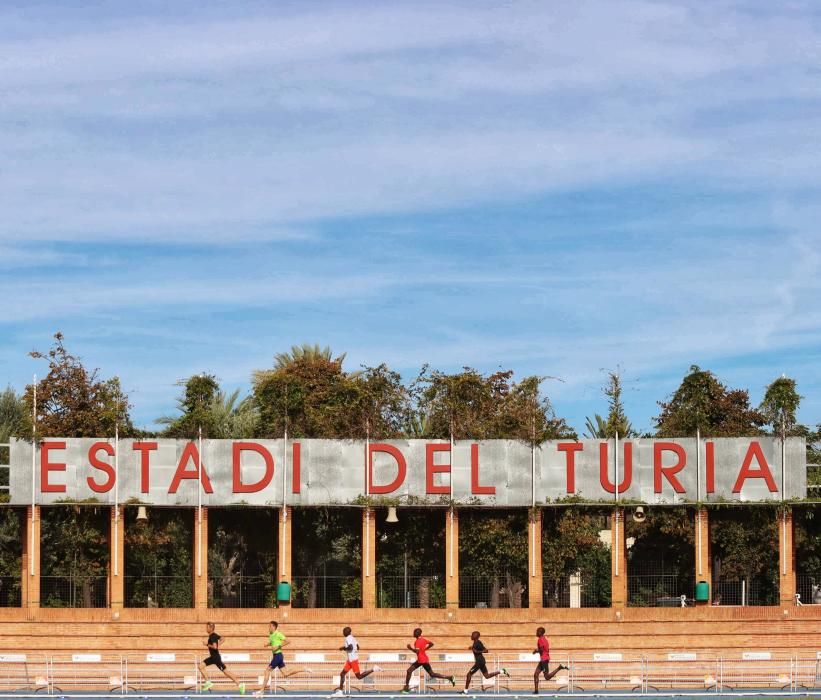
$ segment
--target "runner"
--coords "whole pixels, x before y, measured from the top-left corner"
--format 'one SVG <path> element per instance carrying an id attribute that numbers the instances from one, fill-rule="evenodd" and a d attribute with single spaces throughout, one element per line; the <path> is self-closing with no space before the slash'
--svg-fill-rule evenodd
<path id="1" fill-rule="evenodd" d="M 409 685 L 411 677 L 417 668 L 421 667 L 425 670 L 429 677 L 447 680 L 455 687 L 455 677 L 434 673 L 430 665 L 430 662 L 427 651 L 434 646 L 432 642 L 422 637 L 422 632 L 421 628 L 417 628 L 412 632 L 415 639 L 413 645 L 408 644 L 407 649 L 416 653 L 416 660 L 407 668 L 405 684 L 401 691 L 403 693 L 409 693 L 410 689 Z"/>
<path id="2" fill-rule="evenodd" d="M 342 696 L 344 693 L 344 683 L 347 673 L 352 670 L 359 681 L 375 672 L 382 671 L 380 667 L 375 665 L 372 669 L 360 673 L 358 652 L 359 646 L 356 638 L 352 635 L 352 631 L 350 627 L 346 627 L 341 631 L 346 644 L 338 649 L 347 653 L 346 662 L 340 675 L 339 687 L 333 693 L 334 696 Z"/>
<path id="3" fill-rule="evenodd" d="M 284 671 L 285 667 L 284 655 L 282 651 L 283 647 L 289 644 L 284 634 L 278 630 L 278 622 L 272 619 L 269 623 L 269 632 L 268 641 L 265 645 L 265 648 L 270 648 L 273 657 L 266 668 L 261 687 L 254 694 L 255 697 L 262 697 L 264 690 L 267 686 L 270 679 L 271 674 L 274 669 L 280 669 L 281 674 L 284 678 L 299 673 L 297 670 L 289 674 Z M 305 669 L 306 672 L 311 673 L 310 669 Z"/>
<path id="4" fill-rule="evenodd" d="M 205 667 L 212 665 L 216 666 L 221 672 L 238 686 L 240 693 L 244 695 L 246 687 L 244 683 L 240 683 L 234 675 L 228 671 L 222 660 L 219 648 L 220 643 L 223 638 L 215 632 L 215 624 L 209 621 L 206 625 L 206 629 L 209 636 L 205 644 L 209 650 L 209 657 L 199 663 L 200 674 L 206 679 L 202 688 L 203 692 L 209 691 L 214 684 L 210 679 Z"/>
<path id="5" fill-rule="evenodd" d="M 534 674 L 534 695 L 539 695 L 539 688 L 540 674 L 543 674 L 545 680 L 549 681 L 561 670 L 568 668 L 559 664 L 553 672 L 549 674 L 549 665 L 550 655 L 549 642 L 545 635 L 545 628 L 539 627 L 536 632 L 537 636 L 537 647 L 533 653 L 538 654 L 540 659 Z"/>
<path id="6" fill-rule="evenodd" d="M 499 675 L 510 676 L 504 667 L 500 671 L 488 672 L 484 654 L 489 652 L 480 639 L 480 631 L 474 631 L 471 635 L 472 644 L 470 648 L 474 656 L 474 664 L 467 673 L 465 687 L 461 694 L 468 694 L 472 676 L 479 670 L 486 679 L 495 677 Z"/>

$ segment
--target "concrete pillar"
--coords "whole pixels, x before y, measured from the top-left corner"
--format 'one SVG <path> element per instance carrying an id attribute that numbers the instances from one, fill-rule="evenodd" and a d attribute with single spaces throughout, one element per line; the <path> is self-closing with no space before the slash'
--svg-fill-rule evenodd
<path id="1" fill-rule="evenodd" d="M 529 552 L 528 562 L 529 566 L 528 587 L 529 608 L 543 608 L 543 580 L 542 557 L 542 509 L 531 509 L 529 517 L 528 530 Z"/>
<path id="2" fill-rule="evenodd" d="M 25 527 L 21 529 L 23 537 L 21 584 L 22 607 L 32 610 L 40 609 L 40 526 L 41 508 L 37 506 L 28 506 L 26 510 Z"/>
<path id="3" fill-rule="evenodd" d="M 208 608 L 208 507 L 203 507 L 199 509 L 193 509 L 194 518 L 193 579 L 193 608 L 198 609 Z"/>
<path id="4" fill-rule="evenodd" d="M 625 523 L 625 512 L 623 508 L 615 508 L 612 513 L 611 534 L 611 607 L 616 608 L 624 608 L 627 604 L 627 569 Z"/>
<path id="5" fill-rule="evenodd" d="M 709 584 L 710 600 L 705 604 L 709 605 L 712 601 L 713 592 L 711 543 L 709 517 L 709 510 L 703 506 L 696 509 L 695 516 L 695 582 L 705 581 Z M 698 603 L 699 606 L 705 603 Z"/>
<path id="6" fill-rule="evenodd" d="M 109 567 L 109 605 L 112 610 L 121 610 L 124 605 L 125 531 L 125 510 L 123 506 L 111 507 L 110 524 L 110 533 L 109 544 L 110 548 Z"/>
<path id="7" fill-rule="evenodd" d="M 445 539 L 446 543 L 446 567 L 445 571 L 446 585 L 446 608 L 459 608 L 459 540 L 458 511 L 451 508 L 446 515 Z"/>
<path id="8" fill-rule="evenodd" d="M 278 580 L 293 583 L 292 578 L 292 537 L 293 507 L 280 508 L 279 515 L 279 531 L 278 535 L 279 539 L 278 560 Z"/>
<path id="9" fill-rule="evenodd" d="M 361 573 L 362 581 L 362 605 L 364 609 L 376 609 L 376 524 L 375 511 L 370 508 L 364 508 L 362 518 L 362 569 Z"/>
<path id="10" fill-rule="evenodd" d="M 781 605 L 789 605 L 793 604 L 796 591 L 796 567 L 794 525 L 793 512 L 791 507 L 783 506 L 778 510 L 779 548 L 779 573 L 780 601 Z"/>

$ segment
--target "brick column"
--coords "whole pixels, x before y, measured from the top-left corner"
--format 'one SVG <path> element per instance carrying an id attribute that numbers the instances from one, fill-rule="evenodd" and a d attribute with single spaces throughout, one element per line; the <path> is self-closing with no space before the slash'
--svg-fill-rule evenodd
<path id="1" fill-rule="evenodd" d="M 709 519 L 709 512 L 707 508 L 702 506 L 696 509 L 695 516 L 695 582 L 706 581 L 709 586 L 710 599 L 707 604 L 712 602 L 713 593 L 711 543 Z"/>
<path id="2" fill-rule="evenodd" d="M 125 533 L 125 510 L 123 506 L 111 507 L 110 520 L 110 532 L 109 545 L 110 549 L 109 566 L 109 605 L 112 610 L 122 610 L 124 603 Z"/>
<path id="3" fill-rule="evenodd" d="M 615 508 L 612 513 L 611 536 L 611 608 L 624 608 L 627 604 L 627 572 L 626 549 L 625 520 L 625 512 L 623 508 Z"/>
<path id="4" fill-rule="evenodd" d="M 528 530 L 529 554 L 528 562 L 529 566 L 528 579 L 528 596 L 530 608 L 543 608 L 543 580 L 542 557 L 542 509 L 531 509 L 529 516 Z"/>
<path id="5" fill-rule="evenodd" d="M 364 508 L 362 516 L 362 569 L 361 573 L 362 587 L 362 605 L 364 609 L 374 609 L 376 605 L 376 523 L 375 512 L 370 508 Z"/>
<path id="6" fill-rule="evenodd" d="M 781 605 L 789 605 L 793 604 L 796 591 L 796 569 L 795 546 L 793 511 L 791 507 L 783 506 L 777 516 L 778 520 L 779 542 L 779 575 L 780 601 Z"/>
<path id="7" fill-rule="evenodd" d="M 446 514 L 446 527 L 445 531 L 446 555 L 445 569 L 446 587 L 446 608 L 459 608 L 459 540 L 458 511 L 452 508 Z"/>
<path id="8" fill-rule="evenodd" d="M 292 583 L 292 533 L 293 511 L 292 507 L 280 508 L 279 515 L 279 530 L 278 535 L 279 539 L 277 580 Z"/>
<path id="9" fill-rule="evenodd" d="M 204 609 L 208 607 L 208 515 L 208 507 L 202 507 L 202 519 L 200 520 L 197 507 L 193 509 L 194 525 L 193 535 L 194 539 L 193 556 L 193 601 L 195 609 Z"/>
<path id="10" fill-rule="evenodd" d="M 22 607 L 35 610 L 40 608 L 40 526 L 41 508 L 37 506 L 28 506 L 26 510 L 25 527 L 21 529 L 23 536 L 21 583 L 21 597 Z M 32 570 L 32 560 L 34 565 Z"/>

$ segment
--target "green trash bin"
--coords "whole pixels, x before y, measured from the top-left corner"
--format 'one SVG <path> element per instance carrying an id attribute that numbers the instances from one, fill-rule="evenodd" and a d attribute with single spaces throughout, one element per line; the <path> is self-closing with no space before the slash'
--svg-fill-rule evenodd
<path id="1" fill-rule="evenodd" d="M 696 583 L 695 592 L 695 598 L 696 602 L 709 602 L 709 586 L 708 582 L 704 581 L 700 581 Z"/>
<path id="2" fill-rule="evenodd" d="M 286 604 L 290 603 L 291 597 L 291 584 L 284 580 L 277 584 L 277 602 Z"/>

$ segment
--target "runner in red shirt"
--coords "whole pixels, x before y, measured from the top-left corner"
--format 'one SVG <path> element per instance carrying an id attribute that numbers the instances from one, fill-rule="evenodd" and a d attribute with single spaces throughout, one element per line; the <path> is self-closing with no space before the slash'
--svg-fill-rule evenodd
<path id="1" fill-rule="evenodd" d="M 433 672 L 427 652 L 431 648 L 433 647 L 433 643 L 422 637 L 422 632 L 421 628 L 417 628 L 412 632 L 415 639 L 413 645 L 408 644 L 407 649 L 416 653 L 416 660 L 407 668 L 405 684 L 401 691 L 403 693 L 410 693 L 410 687 L 409 686 L 411 677 L 418 667 L 422 667 L 431 678 L 436 678 L 449 680 L 452 686 L 455 686 L 455 680 L 454 676 L 447 676 Z"/>
<path id="2" fill-rule="evenodd" d="M 539 689 L 540 674 L 543 674 L 544 679 L 547 681 L 551 680 L 559 671 L 568 668 L 560 664 L 556 667 L 552 673 L 549 673 L 549 667 L 550 655 L 549 642 L 545 635 L 545 628 L 539 627 L 536 632 L 537 636 L 537 647 L 533 653 L 538 654 L 540 659 L 534 674 L 534 694 L 538 695 Z"/>

